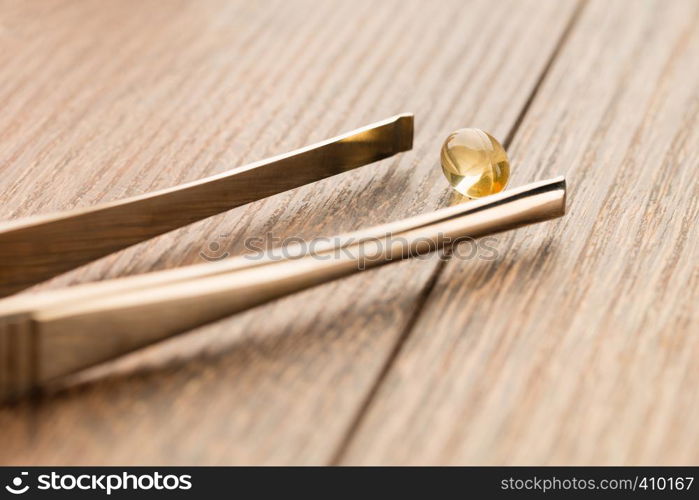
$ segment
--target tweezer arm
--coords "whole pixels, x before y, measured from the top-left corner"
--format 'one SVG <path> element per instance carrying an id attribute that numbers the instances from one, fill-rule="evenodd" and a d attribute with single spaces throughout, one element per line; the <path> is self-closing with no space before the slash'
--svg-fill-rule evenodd
<path id="1" fill-rule="evenodd" d="M 341 173 L 410 149 L 413 135 L 413 116 L 404 113 L 334 138 L 275 157 L 237 168 L 221 174 L 170 188 L 97 206 L 50 215 L 33 217 L 0 224 L 0 297 L 7 295 L 118 250 L 177 228 L 238 206 Z"/>
<path id="2" fill-rule="evenodd" d="M 562 216 L 565 210 L 565 183 L 562 177 L 532 184 L 483 199 L 340 237 L 341 253 L 332 244 L 321 248 L 314 254 L 278 261 L 249 261 L 243 257 L 210 265 L 200 265 L 80 286 L 36 295 L 11 297 L 0 302 L 0 399 L 19 396 L 48 381 L 113 358 L 162 339 L 294 292 L 371 268 L 452 246 L 465 237 L 479 237 Z"/>

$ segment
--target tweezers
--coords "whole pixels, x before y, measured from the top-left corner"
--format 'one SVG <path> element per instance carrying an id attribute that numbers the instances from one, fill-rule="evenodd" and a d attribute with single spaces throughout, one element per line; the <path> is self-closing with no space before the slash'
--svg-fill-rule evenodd
<path id="1" fill-rule="evenodd" d="M 24 294 L 0 300 L 0 400 L 12 399 L 32 391 L 53 380 L 119 356 L 168 337 L 295 292 L 377 266 L 452 247 L 465 238 L 475 238 L 562 216 L 565 211 L 565 180 L 561 177 L 522 186 L 482 199 L 341 236 L 315 246 L 313 254 L 289 247 L 286 258 L 252 260 L 246 256 L 32 294 Z M 123 248 L 211 215 L 383 159 L 412 148 L 413 116 L 404 113 L 296 151 L 246 165 L 221 174 L 160 191 L 84 209 L 22 219 L 0 225 L 0 295 L 7 295 Z"/>

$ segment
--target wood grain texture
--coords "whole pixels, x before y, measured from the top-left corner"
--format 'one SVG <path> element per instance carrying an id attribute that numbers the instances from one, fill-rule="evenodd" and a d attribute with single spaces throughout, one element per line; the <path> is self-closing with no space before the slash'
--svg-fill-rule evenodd
<path id="1" fill-rule="evenodd" d="M 417 322 L 343 456 L 343 463 L 613 464 L 696 464 L 699 460 L 699 307 L 699 25 L 699 3 L 694 1 L 594 2 L 587 4 L 520 127 L 510 150 L 515 182 L 565 173 L 569 188 L 568 214 L 562 220 L 512 233 L 500 241 L 498 259 L 492 262 L 451 260 L 444 269 Z"/>
<path id="2" fill-rule="evenodd" d="M 0 65 L 0 189 L 4 219 L 112 200 L 220 172 L 239 164 L 289 150 L 404 110 L 416 113 L 416 151 L 386 162 L 234 210 L 115 254 L 38 287 L 48 288 L 202 261 L 201 255 L 241 254 L 245 238 L 262 235 L 311 237 L 331 235 L 431 210 L 450 203 L 450 193 L 438 167 L 438 146 L 447 132 L 464 125 L 481 126 L 502 139 L 511 131 L 577 6 L 571 1 L 461 1 L 445 2 L 399 1 L 172 2 L 132 0 L 107 2 L 3 2 Z M 3 437 L 0 464 L 151 463 L 325 463 L 333 457 L 405 329 L 438 262 L 434 259 L 400 264 L 324 286 L 198 330 L 90 372 L 38 400 L 0 408 Z"/>

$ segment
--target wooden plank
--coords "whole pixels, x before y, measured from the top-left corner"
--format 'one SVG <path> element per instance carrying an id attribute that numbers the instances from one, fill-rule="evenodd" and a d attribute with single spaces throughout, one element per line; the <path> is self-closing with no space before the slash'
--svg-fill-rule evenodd
<path id="1" fill-rule="evenodd" d="M 569 213 L 561 220 L 505 235 L 498 240 L 496 261 L 452 259 L 441 275 L 413 331 L 361 423 L 343 459 L 347 463 L 588 464 L 679 464 L 699 461 L 699 400 L 696 389 L 699 382 L 699 244 L 699 32 L 699 3 L 694 1 L 608 2 L 601 0 L 588 3 L 515 137 L 511 152 L 515 184 L 559 174 L 568 176 Z"/>
<path id="2" fill-rule="evenodd" d="M 81 206 L 165 187 L 298 147 L 403 111 L 416 112 L 418 130 L 413 153 L 223 214 L 106 258 L 47 283 L 46 288 L 202 261 L 202 256 L 243 253 L 245 238 L 264 235 L 309 237 L 326 236 L 427 211 L 449 203 L 450 193 L 438 166 L 438 145 L 450 130 L 467 125 L 481 126 L 504 138 L 513 126 L 575 9 L 574 1 L 492 2 L 488 0 L 441 2 L 439 8 L 426 1 L 358 2 L 173 2 L 166 10 L 160 0 L 132 1 L 4 4 L 0 73 L 0 190 L 3 194 L 2 216 L 7 218 Z M 0 409 L 4 439 L 0 457 L 1 464 L 64 463 L 321 463 L 331 458 L 400 337 L 437 264 L 436 260 L 403 263 L 328 285 L 215 324 L 92 371 L 40 399 Z"/>

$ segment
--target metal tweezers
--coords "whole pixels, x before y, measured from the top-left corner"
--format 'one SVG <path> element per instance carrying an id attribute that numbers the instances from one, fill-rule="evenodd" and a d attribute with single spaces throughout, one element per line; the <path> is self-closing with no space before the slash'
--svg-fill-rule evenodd
<path id="1" fill-rule="evenodd" d="M 349 234 L 316 247 L 313 254 L 290 255 L 284 259 L 250 260 L 244 256 L 40 293 L 18 295 L 0 300 L 0 400 L 15 398 L 32 391 L 50 381 L 116 357 L 165 338 L 292 293 L 369 268 L 451 247 L 464 238 L 475 238 L 562 216 L 565 211 L 565 182 L 562 177 L 525 185 L 496 195 Z M 413 138 L 413 115 L 402 114 L 282 155 L 239 167 L 221 174 L 155 192 L 91 207 L 0 223 L 0 296 L 5 296 L 123 248 L 221 212 L 410 150 Z"/>

